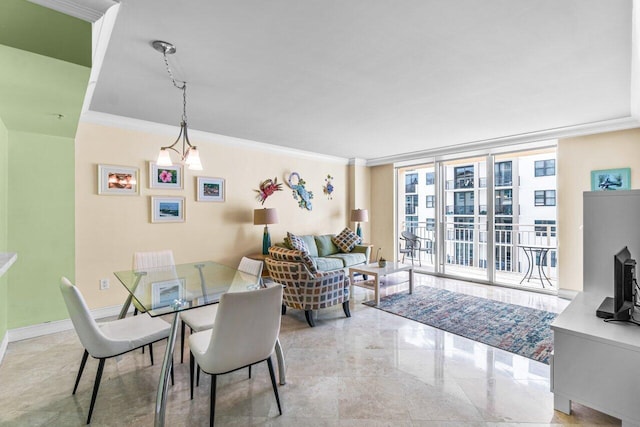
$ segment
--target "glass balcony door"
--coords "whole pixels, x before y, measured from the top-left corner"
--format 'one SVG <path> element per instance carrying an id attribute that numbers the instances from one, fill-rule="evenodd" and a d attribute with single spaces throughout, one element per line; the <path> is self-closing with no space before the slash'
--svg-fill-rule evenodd
<path id="1" fill-rule="evenodd" d="M 442 162 L 440 168 L 444 183 L 443 200 L 444 208 L 442 218 L 443 231 L 442 235 L 443 255 L 441 260 L 440 271 L 444 274 L 486 281 L 488 277 L 487 266 L 487 163 L 486 157 L 475 157 Z"/>
<path id="2" fill-rule="evenodd" d="M 413 262 L 419 270 L 491 283 L 553 292 L 557 292 L 557 275 L 556 170 L 556 148 L 552 147 L 510 152 L 450 160 L 445 159 L 398 169 L 398 259 Z M 402 232 L 410 232 L 420 237 L 423 251 L 409 254 L 404 250 L 407 244 L 400 239 Z"/>

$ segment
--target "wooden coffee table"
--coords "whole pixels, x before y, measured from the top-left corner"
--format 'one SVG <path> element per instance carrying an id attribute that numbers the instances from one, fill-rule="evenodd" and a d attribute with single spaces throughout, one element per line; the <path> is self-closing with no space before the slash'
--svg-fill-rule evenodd
<path id="1" fill-rule="evenodd" d="M 397 262 L 389 262 L 388 260 L 385 267 L 379 267 L 378 262 L 349 268 L 350 279 L 352 286 L 359 286 L 371 289 L 373 288 L 375 295 L 375 305 L 379 305 L 380 301 L 380 279 L 390 274 L 405 271 L 409 272 L 409 293 L 413 294 L 413 285 L 414 281 L 413 272 L 413 266 Z M 367 276 L 372 276 L 373 278 L 357 282 L 355 282 L 354 277 L 355 272 Z"/>

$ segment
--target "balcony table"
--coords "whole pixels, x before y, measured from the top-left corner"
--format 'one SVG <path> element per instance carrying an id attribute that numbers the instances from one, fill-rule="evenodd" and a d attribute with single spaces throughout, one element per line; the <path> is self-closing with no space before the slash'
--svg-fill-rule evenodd
<path id="1" fill-rule="evenodd" d="M 543 265 L 546 265 L 546 261 L 549 251 L 556 248 L 553 246 L 530 244 L 519 244 L 518 247 L 522 248 L 528 261 L 528 269 L 524 276 L 520 282 L 521 283 L 526 279 L 528 283 L 532 278 L 532 276 L 536 259 L 536 255 L 539 254 L 538 267 L 538 277 L 541 283 L 543 288 L 545 288 L 544 280 L 546 280 L 552 288 L 553 286 L 549 278 L 544 271 Z"/>
<path id="2" fill-rule="evenodd" d="M 173 320 L 164 357 L 157 393 L 154 426 L 164 426 L 164 422 L 169 374 L 173 363 L 172 356 L 175 345 L 178 320 L 178 315 L 180 311 L 217 303 L 222 295 L 227 292 L 240 292 L 257 289 L 258 277 L 227 266 L 209 261 L 205 261 L 136 271 L 130 270 L 113 273 L 129 292 L 119 317 L 124 318 L 134 297 L 150 316 L 173 315 Z M 280 344 L 278 339 L 275 350 L 278 361 L 280 383 L 284 385 L 284 360 Z"/>

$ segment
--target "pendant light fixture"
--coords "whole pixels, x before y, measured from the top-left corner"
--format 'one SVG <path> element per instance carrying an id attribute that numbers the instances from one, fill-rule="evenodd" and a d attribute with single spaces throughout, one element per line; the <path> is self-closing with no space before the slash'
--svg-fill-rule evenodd
<path id="1" fill-rule="evenodd" d="M 183 112 L 180 125 L 180 132 L 174 143 L 168 146 L 161 147 L 157 161 L 157 165 L 162 166 L 170 166 L 173 164 L 170 156 L 169 150 L 173 150 L 181 156 L 181 160 L 190 170 L 201 170 L 203 169 L 197 147 L 191 144 L 188 137 L 188 133 L 186 109 L 186 94 L 187 82 L 183 81 L 178 85 L 169 66 L 167 55 L 177 52 L 175 46 L 167 42 L 157 40 L 152 42 L 153 48 L 162 53 L 168 74 L 174 86 L 183 92 Z M 182 149 L 181 153 L 175 146 L 182 141 Z"/>

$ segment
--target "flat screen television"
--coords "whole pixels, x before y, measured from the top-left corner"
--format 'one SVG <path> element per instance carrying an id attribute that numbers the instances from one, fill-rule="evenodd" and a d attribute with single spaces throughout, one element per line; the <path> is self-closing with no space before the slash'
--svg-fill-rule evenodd
<path id="1" fill-rule="evenodd" d="M 635 301 L 634 300 L 633 289 L 635 281 L 635 260 L 633 260 L 627 247 L 625 247 L 614 255 L 614 279 L 613 283 L 614 291 L 614 298 L 606 297 L 596 312 L 598 317 L 605 318 L 606 321 L 630 321 L 632 316 Z"/>
<path id="2" fill-rule="evenodd" d="M 631 259 L 631 254 L 626 246 L 614 256 L 614 305 L 613 318 L 616 320 L 630 320 L 634 306 L 633 293 L 633 289 L 635 273 L 635 260 Z"/>

